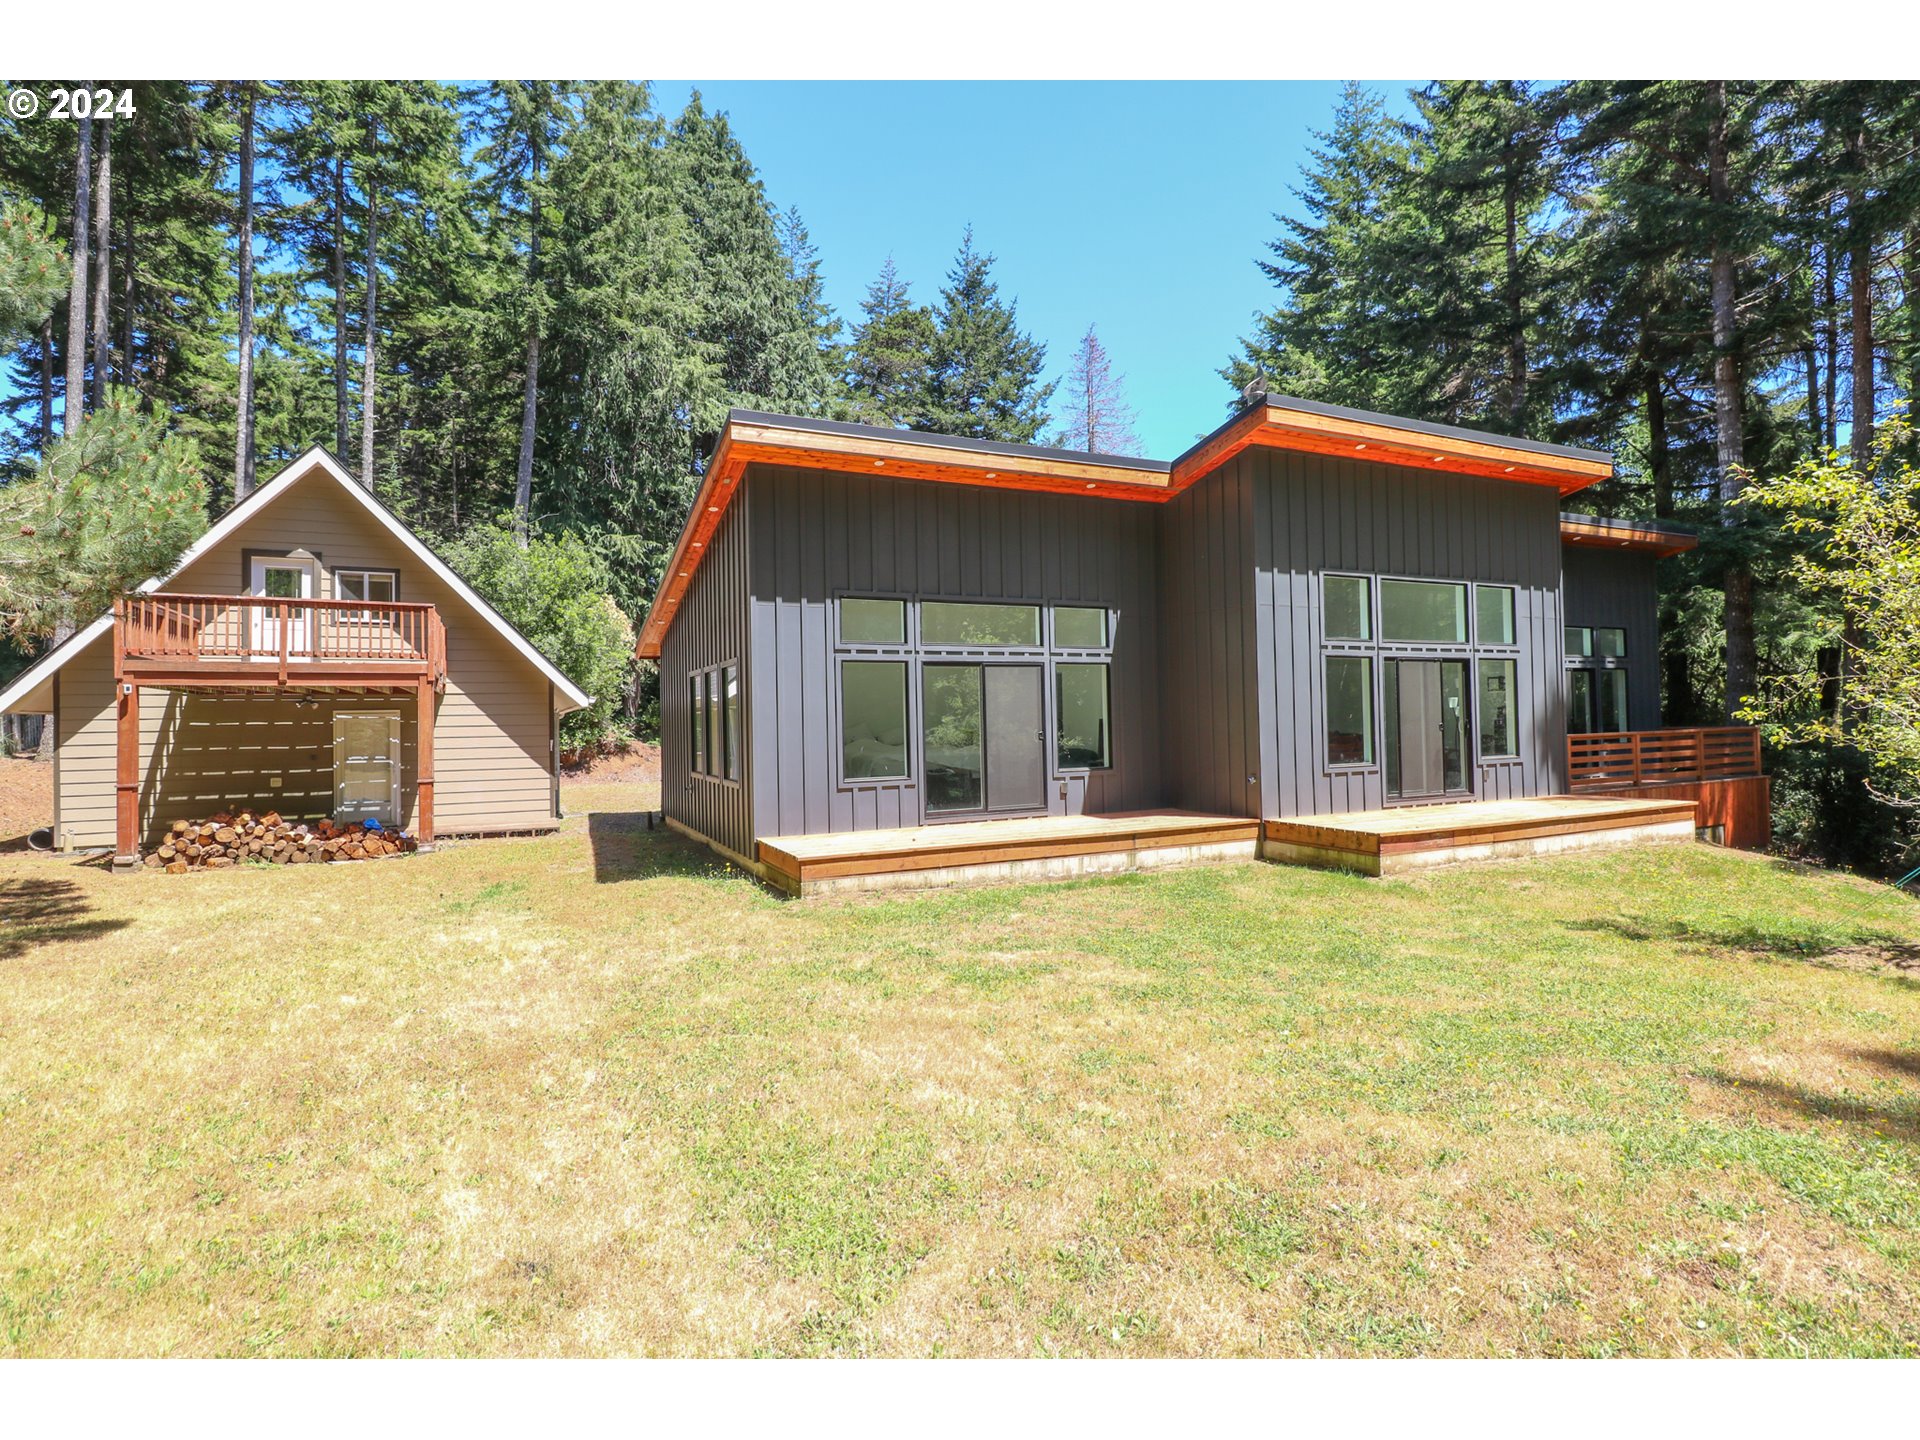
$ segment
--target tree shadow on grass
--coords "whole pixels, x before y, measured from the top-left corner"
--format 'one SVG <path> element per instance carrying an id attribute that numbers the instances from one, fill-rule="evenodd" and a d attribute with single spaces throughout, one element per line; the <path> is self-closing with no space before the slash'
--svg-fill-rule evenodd
<path id="1" fill-rule="evenodd" d="M 1910 1144 L 1920 1145 L 1920 1096 L 1908 1095 L 1889 1103 L 1878 1103 L 1854 1095 L 1830 1095 L 1804 1085 L 1771 1078 L 1757 1079 L 1716 1070 L 1701 1073 L 1700 1078 L 1730 1091 L 1760 1098 L 1807 1121 L 1837 1121 L 1850 1125 L 1866 1127 L 1877 1135 L 1893 1137 Z"/>
<path id="2" fill-rule="evenodd" d="M 663 877 L 704 878 L 725 874 L 752 883 L 747 877 L 712 852 L 673 832 L 656 818 L 653 830 L 647 827 L 647 812 L 593 812 L 586 818 L 596 883 L 617 883 Z"/>
<path id="3" fill-rule="evenodd" d="M 130 922 L 124 919 L 88 918 L 94 909 L 79 886 L 70 880 L 51 877 L 36 877 L 0 882 L 0 960 L 16 958 L 39 946 L 67 941 L 83 941 L 123 930 Z"/>
<path id="4" fill-rule="evenodd" d="M 1866 931 L 1841 931 L 1817 925 L 1759 924 L 1697 925 L 1684 920 L 1654 921 L 1630 917 L 1603 917 L 1567 923 L 1570 930 L 1610 933 L 1635 941 L 1664 941 L 1705 953 L 1739 953 L 1773 961 L 1807 963 L 1835 969 L 1874 970 L 1920 984 L 1920 944 Z"/>

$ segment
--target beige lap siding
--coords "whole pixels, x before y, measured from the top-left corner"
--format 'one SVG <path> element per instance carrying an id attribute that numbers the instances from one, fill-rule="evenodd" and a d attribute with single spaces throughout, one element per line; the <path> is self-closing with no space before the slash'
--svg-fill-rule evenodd
<path id="1" fill-rule="evenodd" d="M 448 628 L 448 686 L 437 702 L 435 730 L 435 830 L 439 833 L 540 828 L 554 823 L 550 741 L 551 699 L 547 678 L 324 475 L 301 480 L 164 588 L 175 593 L 240 593 L 249 589 L 246 552 L 311 551 L 318 559 L 317 595 L 333 598 L 332 574 L 339 569 L 398 570 L 400 601 L 435 604 Z M 276 796 L 292 793 L 330 808 L 332 786 L 331 717 L 334 710 L 398 710 L 402 715 L 405 825 L 416 826 L 414 695 L 339 696 L 303 710 L 286 698 L 253 699 L 149 690 L 142 694 L 142 826 L 145 840 L 170 820 L 238 804 L 285 806 Z M 115 732 L 111 637 L 104 636 L 67 664 L 60 677 L 59 843 L 70 848 L 111 847 L 115 842 Z M 265 783 L 276 772 L 285 778 L 278 793 Z"/>

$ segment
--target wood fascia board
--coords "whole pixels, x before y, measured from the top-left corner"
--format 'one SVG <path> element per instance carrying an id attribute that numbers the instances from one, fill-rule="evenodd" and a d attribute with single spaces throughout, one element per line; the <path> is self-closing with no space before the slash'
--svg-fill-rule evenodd
<path id="1" fill-rule="evenodd" d="M 1677 555 L 1694 548 L 1699 544 L 1697 536 L 1677 534 L 1670 532 L 1613 526 L 1597 526 L 1562 520 L 1559 526 L 1562 544 L 1595 548 L 1649 551 L 1662 558 Z"/>
<path id="2" fill-rule="evenodd" d="M 1464 474 L 1551 487 L 1564 496 L 1612 475 L 1611 462 L 1574 456 L 1557 456 L 1492 441 L 1478 441 L 1275 406 L 1246 411 L 1236 422 L 1177 462 L 1172 489 L 1180 492 L 1251 445 L 1261 445 L 1283 450 L 1355 458 L 1425 470 Z"/>
<path id="3" fill-rule="evenodd" d="M 642 628 L 636 651 L 640 658 L 658 659 L 669 625 L 750 463 L 977 486 L 1154 502 L 1170 498 L 1168 472 L 1068 460 L 963 450 L 904 439 L 879 439 L 750 422 L 732 422 L 723 433 L 657 597 Z"/>

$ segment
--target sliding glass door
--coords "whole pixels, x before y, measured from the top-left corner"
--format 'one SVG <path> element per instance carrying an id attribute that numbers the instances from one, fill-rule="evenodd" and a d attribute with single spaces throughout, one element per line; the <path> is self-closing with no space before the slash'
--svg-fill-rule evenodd
<path id="1" fill-rule="evenodd" d="M 1042 666 L 1022 664 L 935 664 L 923 666 L 923 741 L 927 813 L 947 816 L 1044 810 L 1046 765 Z"/>
<path id="2" fill-rule="evenodd" d="M 1468 793 L 1467 745 L 1468 707 L 1467 661 L 1451 660 L 1387 660 L 1384 689 L 1387 794 L 1399 798 L 1419 798 Z"/>

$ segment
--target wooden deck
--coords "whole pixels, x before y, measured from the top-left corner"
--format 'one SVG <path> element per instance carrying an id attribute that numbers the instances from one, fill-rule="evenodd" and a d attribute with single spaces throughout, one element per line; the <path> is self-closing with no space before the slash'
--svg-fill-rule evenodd
<path id="1" fill-rule="evenodd" d="M 1383 874 L 1464 860 L 1547 853 L 1660 839 L 1693 839 L 1697 808 L 1691 800 L 1553 796 L 1528 799 L 1442 804 L 1264 821 L 1263 854 L 1270 859 Z"/>
<path id="2" fill-rule="evenodd" d="M 1146 868 L 1211 859 L 1254 857 L 1261 828 L 1257 820 L 1165 810 L 1097 816 L 1069 816 L 992 820 L 834 834 L 759 839 L 756 858 L 770 882 L 794 895 L 854 889 L 919 887 L 975 880 L 1048 878 Z"/>

